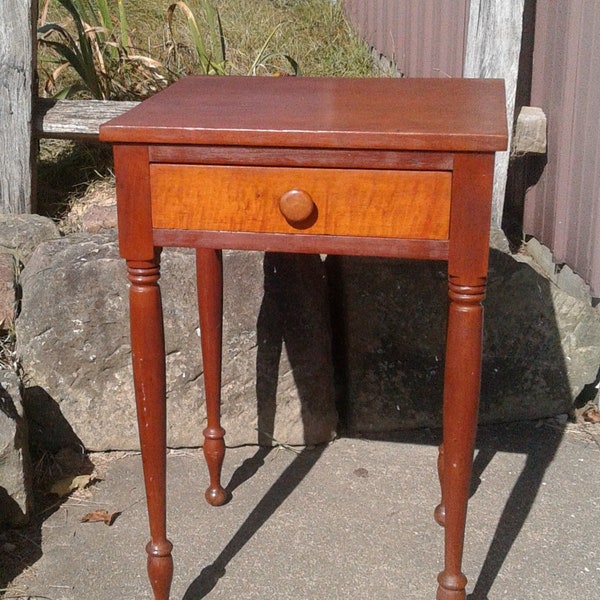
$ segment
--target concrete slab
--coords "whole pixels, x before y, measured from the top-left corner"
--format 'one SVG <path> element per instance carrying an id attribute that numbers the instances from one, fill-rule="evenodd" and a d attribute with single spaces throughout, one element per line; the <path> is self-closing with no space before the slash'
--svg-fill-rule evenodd
<path id="1" fill-rule="evenodd" d="M 285 449 L 263 450 L 253 447 L 228 449 L 223 477 L 233 492 L 233 500 L 221 509 L 208 506 L 202 497 L 207 478 L 200 451 L 193 450 L 172 451 L 169 456 L 169 535 L 174 544 L 175 572 L 171 597 L 186 600 L 239 598 L 253 600 L 367 599 L 421 600 L 435 597 L 436 575 L 442 567 L 443 530 L 433 522 L 432 511 L 438 500 L 436 468 L 438 433 L 426 430 L 375 440 L 341 438 L 326 447 L 295 453 Z M 480 428 L 463 568 L 469 579 L 469 600 L 590 599 L 596 597 L 600 580 L 598 467 L 600 463 L 600 426 L 561 425 L 552 421 Z M 52 510 L 36 531 L 26 529 L 17 536 L 0 538 L 0 552 L 7 544 L 13 555 L 34 544 L 40 549 L 10 582 L 7 596 L 59 600 L 136 600 L 152 598 L 145 571 L 146 518 L 140 456 L 130 455 L 91 455 L 104 479 L 84 493 L 78 492 Z M 95 509 L 123 511 L 112 526 L 80 523 L 81 516 Z"/>

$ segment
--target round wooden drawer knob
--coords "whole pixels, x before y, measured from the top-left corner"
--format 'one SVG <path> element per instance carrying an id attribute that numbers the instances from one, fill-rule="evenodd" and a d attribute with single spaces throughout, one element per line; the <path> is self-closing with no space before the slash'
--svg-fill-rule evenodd
<path id="1" fill-rule="evenodd" d="M 290 224 L 302 223 L 312 216 L 315 210 L 315 204 L 309 194 L 302 190 L 294 189 L 284 193 L 280 198 L 279 203 L 280 210 L 282 214 Z"/>

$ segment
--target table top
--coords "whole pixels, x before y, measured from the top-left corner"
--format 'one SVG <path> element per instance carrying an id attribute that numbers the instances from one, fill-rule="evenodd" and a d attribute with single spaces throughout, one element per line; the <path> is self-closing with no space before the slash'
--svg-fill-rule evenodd
<path id="1" fill-rule="evenodd" d="M 506 149 L 507 135 L 504 84 L 503 80 L 485 79 L 325 78 L 285 77 L 191 76 L 180 80 L 128 112 L 104 124 L 100 130 L 100 140 L 114 143 L 216 145 L 395 150 L 457 152 L 492 152 Z"/>

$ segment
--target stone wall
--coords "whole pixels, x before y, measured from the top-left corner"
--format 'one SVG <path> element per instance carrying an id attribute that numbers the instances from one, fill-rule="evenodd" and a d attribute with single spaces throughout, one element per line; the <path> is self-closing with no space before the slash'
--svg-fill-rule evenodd
<path id="1" fill-rule="evenodd" d="M 446 317 L 446 263 L 415 261 L 406 262 L 373 258 L 329 257 L 328 273 L 334 289 L 332 312 L 335 316 L 335 357 L 342 381 L 347 427 L 354 431 L 377 433 L 405 428 L 441 425 Z M 480 412 L 480 422 L 496 422 L 549 417 L 571 412 L 575 400 L 585 386 L 594 382 L 600 366 L 600 315 L 582 291 L 583 281 L 576 287 L 572 277 L 570 294 L 543 274 L 529 254 L 510 255 L 505 238 L 496 231 L 494 246 L 491 250 L 488 285 L 485 307 L 482 385 Z"/>
<path id="2" fill-rule="evenodd" d="M 114 231 L 93 234 L 78 234 L 40 244 L 21 275 L 22 304 L 17 326 L 18 352 L 27 378 L 25 397 L 34 442 L 55 449 L 65 444 L 80 444 L 91 450 L 138 449 L 129 342 L 127 286 L 124 263 L 119 257 Z M 264 440 L 272 438 L 290 444 L 313 444 L 331 440 L 337 425 L 331 364 L 329 318 L 323 266 L 318 256 L 266 255 L 255 253 L 226 252 L 224 258 L 224 324 L 222 416 L 229 446 L 259 442 L 259 430 Z M 161 270 L 167 365 L 169 446 L 201 446 L 205 418 L 193 251 L 169 248 L 163 252 Z"/>

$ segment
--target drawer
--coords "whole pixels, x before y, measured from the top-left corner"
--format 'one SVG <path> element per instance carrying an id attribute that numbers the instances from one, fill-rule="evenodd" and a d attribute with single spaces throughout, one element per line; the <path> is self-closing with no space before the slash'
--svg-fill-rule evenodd
<path id="1" fill-rule="evenodd" d="M 311 168 L 220 166 L 166 164 L 151 164 L 150 169 L 153 228 L 165 229 L 235 231 L 269 233 L 303 233 L 350 236 L 392 237 L 411 239 L 448 239 L 451 189 L 451 172 Z"/>

